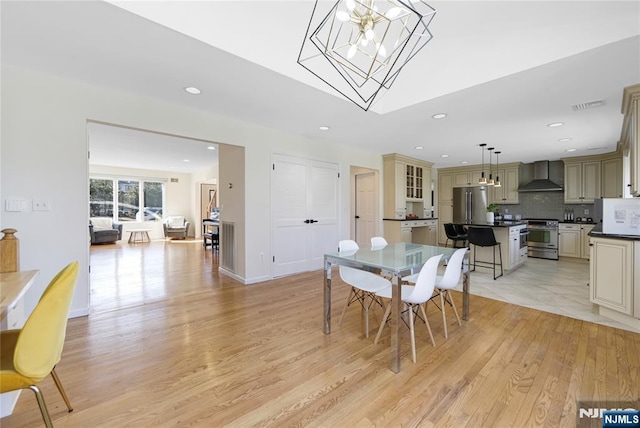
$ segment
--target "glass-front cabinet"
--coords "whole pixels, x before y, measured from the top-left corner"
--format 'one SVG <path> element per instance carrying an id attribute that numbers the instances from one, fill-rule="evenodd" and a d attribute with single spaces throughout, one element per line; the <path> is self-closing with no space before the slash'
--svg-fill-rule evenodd
<path id="1" fill-rule="evenodd" d="M 406 191 L 405 195 L 407 200 L 423 200 L 423 188 L 424 184 L 423 175 L 423 168 L 419 166 L 411 165 L 406 165 Z"/>

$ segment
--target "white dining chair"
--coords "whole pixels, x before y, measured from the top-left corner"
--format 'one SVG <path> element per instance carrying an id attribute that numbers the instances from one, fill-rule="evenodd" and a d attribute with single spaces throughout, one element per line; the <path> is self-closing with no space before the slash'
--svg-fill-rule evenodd
<path id="1" fill-rule="evenodd" d="M 406 306 L 409 316 L 409 326 L 411 334 L 412 359 L 415 364 L 416 360 L 415 335 L 414 326 L 414 316 L 420 317 L 417 310 L 420 310 L 432 343 L 435 348 L 435 341 L 429 324 L 424 306 L 433 297 L 438 266 L 443 255 L 438 255 L 430 258 L 426 262 L 418 275 L 415 286 L 406 285 L 402 285 L 402 301 Z M 392 288 L 389 286 L 376 292 L 376 296 L 390 300 L 387 307 L 374 342 L 377 344 L 386 323 L 390 315 L 392 307 Z"/>
<path id="2" fill-rule="evenodd" d="M 438 295 L 440 296 L 441 307 L 444 329 L 445 338 L 448 338 L 447 326 L 445 308 L 445 303 L 449 303 L 453 309 L 455 315 L 459 326 L 462 326 L 461 321 L 454 303 L 450 290 L 456 287 L 460 279 L 462 272 L 462 265 L 467 248 L 460 248 L 449 258 L 446 269 L 443 276 L 437 276 L 436 279 L 435 289 L 437 293 L 435 297 Z"/>
<path id="3" fill-rule="evenodd" d="M 384 237 L 375 236 L 377 237 L 371 237 L 371 245 L 372 249 L 379 249 L 384 247 L 388 245 L 388 243 Z"/>
<path id="4" fill-rule="evenodd" d="M 343 308 L 339 323 L 341 326 L 347 307 L 356 301 L 360 303 L 365 313 L 365 337 L 369 338 L 369 310 L 374 303 L 380 305 L 383 309 L 383 305 L 374 292 L 391 285 L 390 281 L 381 276 L 377 275 L 373 273 L 341 265 L 339 269 L 340 276 L 343 281 L 351 286 L 351 289 L 347 300 Z M 339 242 L 339 252 L 343 254 L 351 252 L 355 254 L 359 248 L 356 242 L 352 240 L 343 240 Z"/>

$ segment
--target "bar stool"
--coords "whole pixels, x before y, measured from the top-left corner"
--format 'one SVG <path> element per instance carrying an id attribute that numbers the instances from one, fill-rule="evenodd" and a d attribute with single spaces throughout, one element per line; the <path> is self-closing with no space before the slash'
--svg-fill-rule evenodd
<path id="1" fill-rule="evenodd" d="M 457 248 L 457 242 L 462 240 L 464 248 L 464 245 L 467 240 L 467 235 L 460 235 L 456 230 L 454 224 L 450 223 L 445 223 L 444 226 L 445 233 L 447 237 L 445 244 L 446 248 L 449 239 L 453 241 L 453 248 Z"/>
<path id="2" fill-rule="evenodd" d="M 489 227 L 468 227 L 468 241 L 476 247 L 492 247 L 493 261 L 486 261 L 476 260 L 477 248 L 474 248 L 473 257 L 473 270 L 475 270 L 476 264 L 481 267 L 492 267 L 494 280 L 503 275 L 503 267 L 502 260 L 501 243 L 496 241 L 493 229 Z M 498 248 L 500 262 L 496 264 L 496 245 Z M 500 265 L 500 275 L 496 276 L 496 266 Z"/>

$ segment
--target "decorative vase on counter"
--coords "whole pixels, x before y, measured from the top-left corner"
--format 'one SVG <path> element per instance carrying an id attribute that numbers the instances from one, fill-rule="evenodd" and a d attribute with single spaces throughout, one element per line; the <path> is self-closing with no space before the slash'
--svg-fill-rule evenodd
<path id="1" fill-rule="evenodd" d="M 486 214 L 486 220 L 488 224 L 493 224 L 495 220 L 495 216 L 494 212 L 488 211 Z"/>

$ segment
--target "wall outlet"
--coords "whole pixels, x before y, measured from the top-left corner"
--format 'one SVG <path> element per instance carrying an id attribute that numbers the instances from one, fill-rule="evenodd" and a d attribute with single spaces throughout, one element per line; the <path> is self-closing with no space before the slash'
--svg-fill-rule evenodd
<path id="1" fill-rule="evenodd" d="M 507 208 L 505 208 L 504 211 L 505 214 L 508 214 L 509 213 L 509 209 Z"/>
<path id="2" fill-rule="evenodd" d="M 264 261 L 265 257 L 265 256 L 264 252 L 261 252 L 259 256 L 260 257 L 260 261 Z"/>
<path id="3" fill-rule="evenodd" d="M 49 211 L 50 209 L 50 205 L 49 201 L 45 200 L 38 200 L 34 199 L 32 205 L 33 212 L 34 211 Z"/>
<path id="4" fill-rule="evenodd" d="M 584 209 L 584 213 L 585 215 L 589 215 L 589 209 Z"/>

